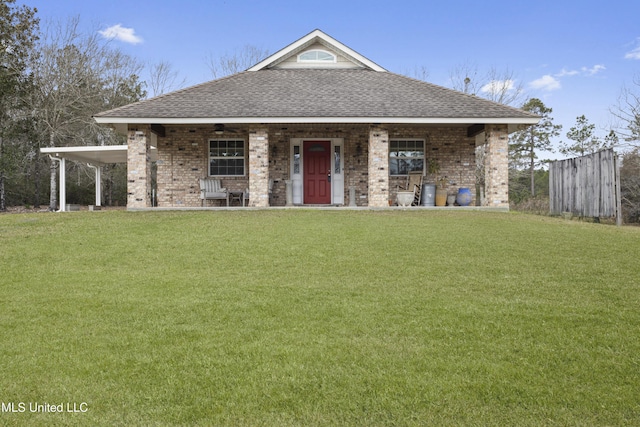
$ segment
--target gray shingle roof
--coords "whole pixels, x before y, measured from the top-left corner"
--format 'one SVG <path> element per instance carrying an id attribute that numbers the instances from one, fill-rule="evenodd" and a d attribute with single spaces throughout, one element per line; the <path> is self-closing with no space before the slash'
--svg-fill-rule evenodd
<path id="1" fill-rule="evenodd" d="M 364 69 L 266 69 L 244 72 L 101 113 L 97 114 L 97 118 L 147 118 L 167 119 L 172 118 L 293 118 L 323 118 L 357 117 L 364 118 L 438 118 L 445 119 L 468 118 L 504 118 L 529 120 L 538 117 L 527 112 L 432 84 L 387 72 L 380 72 Z"/>

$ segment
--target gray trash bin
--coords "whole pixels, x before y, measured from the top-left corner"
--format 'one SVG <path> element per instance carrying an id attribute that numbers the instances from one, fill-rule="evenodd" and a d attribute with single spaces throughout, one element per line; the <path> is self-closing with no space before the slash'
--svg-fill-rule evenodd
<path id="1" fill-rule="evenodd" d="M 435 200 L 436 184 L 423 184 L 422 190 L 421 201 L 421 206 L 435 206 Z"/>

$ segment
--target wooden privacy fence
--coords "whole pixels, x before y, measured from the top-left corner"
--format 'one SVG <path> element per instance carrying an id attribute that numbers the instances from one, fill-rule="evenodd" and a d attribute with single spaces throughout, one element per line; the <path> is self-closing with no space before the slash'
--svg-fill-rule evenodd
<path id="1" fill-rule="evenodd" d="M 617 157 L 612 148 L 585 156 L 564 160 L 551 162 L 549 168 L 550 202 L 550 210 L 552 214 L 560 214 L 564 212 L 569 212 L 577 216 L 598 218 L 603 217 L 616 217 L 619 225 L 621 221 L 619 168 Z"/>

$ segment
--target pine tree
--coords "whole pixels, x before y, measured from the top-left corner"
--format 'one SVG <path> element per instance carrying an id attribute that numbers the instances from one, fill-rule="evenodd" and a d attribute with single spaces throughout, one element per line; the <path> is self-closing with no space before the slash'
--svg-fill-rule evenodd
<path id="1" fill-rule="evenodd" d="M 594 133 L 595 129 L 595 124 L 590 124 L 585 115 L 583 115 L 576 118 L 576 125 L 570 128 L 566 135 L 574 143 L 561 143 L 560 148 L 560 152 L 566 155 L 582 156 L 586 154 L 594 153 L 605 147 L 605 143 L 598 138 Z"/>
<path id="2" fill-rule="evenodd" d="M 545 106 L 543 102 L 536 98 L 531 98 L 521 107 L 525 111 L 539 115 L 541 118 L 539 122 L 521 131 L 515 133 L 510 144 L 511 159 L 515 163 L 523 164 L 528 171 L 530 176 L 531 195 L 535 197 L 535 169 L 538 164 L 537 152 L 541 150 L 548 151 L 553 151 L 551 141 L 552 137 L 559 135 L 562 125 L 553 125 L 553 120 L 551 116 L 552 109 Z"/>

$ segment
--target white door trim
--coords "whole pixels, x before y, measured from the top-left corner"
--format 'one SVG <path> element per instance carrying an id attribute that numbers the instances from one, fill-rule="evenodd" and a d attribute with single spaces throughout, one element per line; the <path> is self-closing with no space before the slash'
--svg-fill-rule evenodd
<path id="1" fill-rule="evenodd" d="M 344 205 L 344 138 L 322 138 L 314 137 L 312 138 L 292 138 L 290 142 L 290 175 L 292 183 L 292 196 L 294 205 L 302 205 L 304 200 L 303 142 L 324 141 L 330 141 L 331 145 L 331 163 L 332 167 L 331 180 L 331 204 L 336 205 Z"/>

